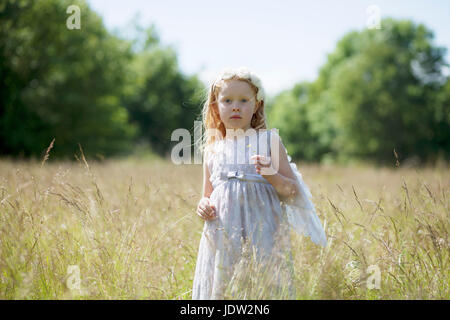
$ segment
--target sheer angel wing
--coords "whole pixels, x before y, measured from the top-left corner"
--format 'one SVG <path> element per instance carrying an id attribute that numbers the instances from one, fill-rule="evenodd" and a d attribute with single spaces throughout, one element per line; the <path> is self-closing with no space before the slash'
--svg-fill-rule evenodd
<path id="1" fill-rule="evenodd" d="M 288 218 L 288 222 L 298 234 L 310 237 L 313 242 L 324 247 L 327 245 L 327 239 L 320 220 L 317 215 L 313 202 L 311 201 L 312 195 L 308 187 L 302 178 L 301 174 L 298 170 L 296 164 L 291 162 L 291 158 L 288 154 L 288 158 L 291 168 L 295 175 L 299 188 L 299 193 L 293 200 L 288 203 L 284 203 L 283 206 Z"/>

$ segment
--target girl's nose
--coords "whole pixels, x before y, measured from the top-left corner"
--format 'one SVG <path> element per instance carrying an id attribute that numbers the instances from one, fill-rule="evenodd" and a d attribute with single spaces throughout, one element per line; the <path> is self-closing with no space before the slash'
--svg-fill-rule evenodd
<path id="1" fill-rule="evenodd" d="M 239 107 L 233 107 L 232 110 L 234 112 L 238 112 L 239 111 Z"/>

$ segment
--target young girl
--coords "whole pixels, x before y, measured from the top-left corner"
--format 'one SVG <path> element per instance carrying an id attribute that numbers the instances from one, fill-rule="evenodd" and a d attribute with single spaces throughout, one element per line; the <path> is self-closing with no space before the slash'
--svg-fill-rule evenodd
<path id="1" fill-rule="evenodd" d="M 258 77 L 245 68 L 224 70 L 211 86 L 203 110 L 203 123 L 205 128 L 203 174 L 203 194 L 197 208 L 197 214 L 205 221 L 198 254 L 193 286 L 192 299 L 295 299 L 292 260 L 290 252 L 289 225 L 300 234 L 309 236 L 316 244 L 326 246 L 326 236 L 310 199 L 312 195 L 286 151 L 276 130 L 267 130 L 264 108 L 264 90 Z"/>

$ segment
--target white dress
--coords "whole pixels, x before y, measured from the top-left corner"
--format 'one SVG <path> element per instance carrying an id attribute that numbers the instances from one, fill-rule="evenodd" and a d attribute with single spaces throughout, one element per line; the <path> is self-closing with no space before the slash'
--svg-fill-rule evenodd
<path id="1" fill-rule="evenodd" d="M 295 299 L 295 289 L 293 283 L 293 269 L 289 235 L 289 226 L 301 234 L 310 236 L 313 242 L 326 246 L 326 237 L 310 199 L 311 195 L 295 166 L 291 162 L 291 167 L 296 175 L 301 194 L 289 205 L 281 202 L 274 187 L 261 175 L 257 173 L 250 157 L 255 154 L 270 156 L 271 151 L 270 136 L 275 137 L 276 131 L 260 130 L 253 134 L 224 139 L 215 143 L 205 157 L 213 189 L 210 199 L 216 208 L 217 219 L 205 221 L 199 248 L 193 286 L 192 299 Z"/>

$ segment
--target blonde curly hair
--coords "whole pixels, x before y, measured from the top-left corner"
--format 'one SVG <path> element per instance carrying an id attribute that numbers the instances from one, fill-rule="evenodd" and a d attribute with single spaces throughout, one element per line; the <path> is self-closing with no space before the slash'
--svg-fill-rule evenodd
<path id="1" fill-rule="evenodd" d="M 243 67 L 239 68 L 229 68 L 222 70 L 218 77 L 214 80 L 209 89 L 207 95 L 202 111 L 203 135 L 200 148 L 202 151 L 209 145 L 215 142 L 217 138 L 223 139 L 226 135 L 226 130 L 224 125 L 220 118 L 217 101 L 218 95 L 224 81 L 231 80 L 239 80 L 247 82 L 251 86 L 255 93 L 255 98 L 258 105 L 257 110 L 253 116 L 251 122 L 251 127 L 254 129 L 267 129 L 266 118 L 264 108 L 265 93 L 259 78 L 247 68 Z M 218 129 L 221 134 L 221 138 L 214 135 L 208 134 L 208 129 Z"/>

